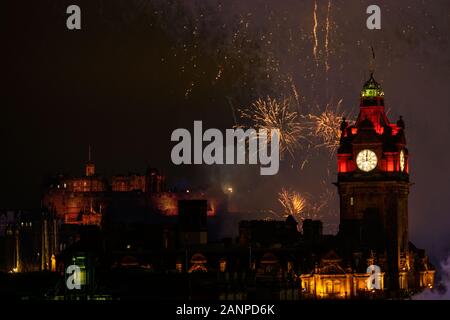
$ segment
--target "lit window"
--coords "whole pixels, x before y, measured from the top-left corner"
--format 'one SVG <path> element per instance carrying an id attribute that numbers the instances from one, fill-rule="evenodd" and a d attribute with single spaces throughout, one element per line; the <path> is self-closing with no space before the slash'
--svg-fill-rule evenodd
<path id="1" fill-rule="evenodd" d="M 350 197 L 350 205 L 353 206 L 354 206 L 354 198 L 352 197 Z"/>
<path id="2" fill-rule="evenodd" d="M 332 287 L 332 283 L 331 281 L 327 281 L 326 284 L 326 293 L 329 294 L 333 293 Z"/>
<path id="3" fill-rule="evenodd" d="M 339 293 L 341 290 L 340 282 L 339 281 L 335 281 L 334 286 L 334 291 L 335 293 Z"/>
<path id="4" fill-rule="evenodd" d="M 220 272 L 222 272 L 222 273 L 226 271 L 226 268 L 227 264 L 226 260 L 221 260 L 220 263 Z"/>

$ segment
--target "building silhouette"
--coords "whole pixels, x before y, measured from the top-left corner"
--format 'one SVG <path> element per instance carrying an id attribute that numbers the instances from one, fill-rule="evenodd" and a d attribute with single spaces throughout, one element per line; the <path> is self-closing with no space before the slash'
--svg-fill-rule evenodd
<path id="1" fill-rule="evenodd" d="M 191 190 L 168 190 L 165 185 L 165 177 L 156 170 L 150 168 L 143 174 L 116 175 L 109 179 L 98 174 L 89 149 L 88 161 L 82 177 L 56 176 L 45 186 L 41 209 L 33 213 L 14 211 L 0 212 L 1 270 L 12 272 L 43 270 L 64 273 L 69 265 L 78 264 L 83 273 L 83 288 L 79 292 L 66 289 L 64 276 L 48 296 L 58 299 L 130 299 L 138 297 L 161 299 L 322 299 L 367 299 L 407 297 L 416 292 L 434 286 L 435 269 L 424 251 L 415 247 L 408 239 L 408 200 L 410 184 L 409 154 L 405 136 L 406 125 L 402 117 L 395 123 L 390 123 L 385 111 L 383 90 L 372 74 L 361 90 L 360 111 L 355 123 L 342 119 L 340 143 L 337 153 L 337 189 L 340 200 L 340 222 L 338 235 L 323 235 L 322 221 L 313 220 L 296 221 L 291 215 L 282 221 L 242 219 L 237 227 L 238 237 L 218 239 L 210 225 L 219 223 L 228 217 L 226 194 Z"/>

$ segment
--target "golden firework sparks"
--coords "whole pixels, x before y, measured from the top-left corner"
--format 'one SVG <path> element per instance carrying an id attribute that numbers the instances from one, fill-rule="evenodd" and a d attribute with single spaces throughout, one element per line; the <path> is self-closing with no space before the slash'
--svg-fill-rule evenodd
<path id="1" fill-rule="evenodd" d="M 251 105 L 250 110 L 240 110 L 241 118 L 252 121 L 255 129 L 278 130 L 280 143 L 280 151 L 281 157 L 287 151 L 292 157 L 296 149 L 300 147 L 300 143 L 302 140 L 307 141 L 306 132 L 306 127 L 303 127 L 300 121 L 300 118 L 297 112 L 291 111 L 290 102 L 287 98 L 280 102 L 273 98 L 267 96 L 267 99 L 259 99 Z"/>
<path id="2" fill-rule="evenodd" d="M 313 202 L 310 195 L 303 195 L 295 191 L 284 188 L 282 188 L 278 195 L 278 201 L 284 209 L 283 216 L 284 218 L 291 214 L 298 222 L 302 222 L 306 219 L 315 219 L 319 216 L 320 212 L 327 204 L 322 198 L 316 203 Z"/>
<path id="3" fill-rule="evenodd" d="M 346 116 L 345 112 L 340 111 L 340 107 L 342 103 L 342 98 L 338 103 L 336 109 L 332 110 L 329 103 L 326 108 L 326 109 L 318 114 L 309 114 L 305 116 L 306 121 L 309 125 L 310 131 L 310 135 L 315 138 L 319 140 L 315 147 L 324 147 L 330 150 L 332 154 L 336 151 L 339 145 L 341 136 L 340 125 L 342 121 Z"/>
<path id="4" fill-rule="evenodd" d="M 297 218 L 301 218 L 304 211 L 306 207 L 306 199 L 297 192 L 288 190 L 283 188 L 278 195 L 278 199 L 279 203 L 283 206 L 285 216 L 291 215 Z"/>

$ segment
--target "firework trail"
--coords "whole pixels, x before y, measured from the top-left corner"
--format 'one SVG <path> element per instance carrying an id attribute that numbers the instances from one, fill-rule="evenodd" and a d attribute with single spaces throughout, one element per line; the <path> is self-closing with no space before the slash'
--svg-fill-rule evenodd
<path id="1" fill-rule="evenodd" d="M 315 1 L 314 6 L 314 11 L 313 15 L 314 20 L 313 33 L 314 44 L 313 51 L 313 55 L 316 62 L 316 66 L 318 66 L 318 44 L 319 46 L 318 39 L 317 31 L 318 25 L 318 21 L 317 12 L 318 8 L 317 1 Z"/>
<path id="2" fill-rule="evenodd" d="M 325 45 L 325 62 L 326 72 L 328 72 L 330 68 L 329 61 L 328 62 L 329 54 L 329 41 L 330 23 L 331 5 L 332 5 L 331 0 L 329 0 L 328 3 L 327 13 L 326 22 L 326 26 Z"/>
<path id="3" fill-rule="evenodd" d="M 308 162 L 309 162 L 308 159 L 304 159 L 301 163 L 300 168 L 300 170 L 303 170 Z"/>
<path id="4" fill-rule="evenodd" d="M 299 113 L 300 111 L 300 96 L 298 92 L 297 88 L 293 79 L 292 75 L 291 75 L 288 77 L 291 85 L 292 92 L 296 101 L 298 109 Z"/>
<path id="5" fill-rule="evenodd" d="M 234 123 L 234 127 L 237 127 L 238 126 L 237 123 L 235 108 L 234 109 L 233 103 L 230 97 L 227 97 L 228 103 L 230 107 L 232 114 Z"/>
<path id="6" fill-rule="evenodd" d="M 241 118 L 252 121 L 254 129 L 265 129 L 269 131 L 274 129 L 279 131 L 280 149 L 280 155 L 282 156 L 287 152 L 294 158 L 294 152 L 301 146 L 300 141 L 307 141 L 306 130 L 299 120 L 300 118 L 297 112 L 291 111 L 290 102 L 287 98 L 280 102 L 273 98 L 267 96 L 267 99 L 259 99 L 251 105 L 250 110 L 239 110 Z"/>

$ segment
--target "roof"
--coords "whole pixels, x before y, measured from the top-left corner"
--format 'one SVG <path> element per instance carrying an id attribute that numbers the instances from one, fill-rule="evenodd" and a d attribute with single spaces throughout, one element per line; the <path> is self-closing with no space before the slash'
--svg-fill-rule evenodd
<path id="1" fill-rule="evenodd" d="M 334 250 L 330 250 L 328 253 L 323 256 L 322 260 L 324 263 L 333 262 L 340 262 L 342 259 L 338 256 Z"/>
<path id="2" fill-rule="evenodd" d="M 190 261 L 191 263 L 198 264 L 203 264 L 207 263 L 207 261 L 206 257 L 199 253 L 197 253 L 193 255 Z"/>
<path id="3" fill-rule="evenodd" d="M 278 263 L 278 259 L 271 253 L 267 253 L 265 254 L 264 254 L 261 260 L 261 263 L 268 264 L 274 264 Z"/>

